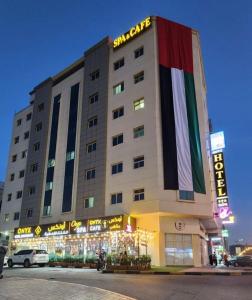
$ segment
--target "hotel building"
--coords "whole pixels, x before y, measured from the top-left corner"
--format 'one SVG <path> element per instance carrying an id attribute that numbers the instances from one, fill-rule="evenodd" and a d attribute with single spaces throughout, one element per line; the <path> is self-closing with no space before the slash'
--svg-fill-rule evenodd
<path id="1" fill-rule="evenodd" d="M 115 40 L 107 37 L 86 51 L 83 56 L 57 75 L 50 77 L 35 87 L 30 94 L 30 106 L 14 116 L 13 134 L 0 221 L 0 232 L 8 231 L 13 250 L 27 246 L 43 248 L 49 252 L 87 254 L 102 247 L 109 253 L 121 251 L 123 246 L 130 254 L 150 254 L 154 265 L 191 265 L 200 266 L 208 262 L 208 237 L 219 234 L 220 224 L 218 219 L 214 218 L 215 206 L 215 191 L 210 150 L 206 87 L 198 32 L 188 27 L 157 17 L 148 17 Z M 8 200 L 9 194 L 15 195 L 22 190 L 22 198 Z M 17 135 L 25 144 L 14 144 Z M 23 141 L 22 135 L 28 131 L 29 139 Z M 28 114 L 33 114 L 28 124 L 25 119 Z M 22 153 L 25 149 L 28 155 L 22 160 Z M 24 169 L 24 175 L 20 181 L 19 174 Z M 19 218 L 13 219 L 14 213 L 19 213 Z M 22 129 L 17 122 L 20 118 Z M 12 159 L 17 154 L 16 161 Z"/>

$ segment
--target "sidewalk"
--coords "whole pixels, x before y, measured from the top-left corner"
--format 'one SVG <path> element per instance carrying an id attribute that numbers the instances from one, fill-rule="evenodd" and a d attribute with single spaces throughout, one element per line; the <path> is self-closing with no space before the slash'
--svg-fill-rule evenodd
<path id="1" fill-rule="evenodd" d="M 15 277 L 7 278 L 9 277 L 4 277 L 0 282 L 0 300 L 45 300 L 43 299 L 51 300 L 71 300 L 69 299 L 79 300 L 135 300 L 135 299 L 119 294 L 102 289 L 87 286 L 78 284 L 66 283 L 67 282 L 50 281 L 42 279 L 35 279 Z"/>

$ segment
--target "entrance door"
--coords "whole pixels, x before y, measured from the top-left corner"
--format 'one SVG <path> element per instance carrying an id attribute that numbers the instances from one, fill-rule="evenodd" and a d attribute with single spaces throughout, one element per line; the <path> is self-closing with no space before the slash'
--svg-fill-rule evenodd
<path id="1" fill-rule="evenodd" d="M 188 234 L 165 234 L 165 249 L 166 265 L 193 265 L 193 260 L 192 241 L 192 235 Z"/>

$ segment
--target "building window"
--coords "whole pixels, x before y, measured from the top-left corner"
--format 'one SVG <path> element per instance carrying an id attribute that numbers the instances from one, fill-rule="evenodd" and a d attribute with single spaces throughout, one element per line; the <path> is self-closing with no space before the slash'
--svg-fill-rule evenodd
<path id="1" fill-rule="evenodd" d="M 44 103 L 40 103 L 38 106 L 38 112 L 40 112 L 44 110 Z"/>
<path id="2" fill-rule="evenodd" d="M 33 173 L 37 171 L 38 169 L 38 163 L 33 163 L 35 164 L 31 164 L 30 168 L 30 172 Z"/>
<path id="3" fill-rule="evenodd" d="M 28 139 L 29 137 L 29 131 L 28 131 L 24 133 L 24 139 Z"/>
<path id="4" fill-rule="evenodd" d="M 122 58 L 120 59 L 114 63 L 114 70 L 116 70 L 124 66 L 124 58 Z"/>
<path id="5" fill-rule="evenodd" d="M 144 47 L 143 46 L 139 48 L 134 51 L 135 59 L 143 55 L 144 53 Z"/>
<path id="6" fill-rule="evenodd" d="M 142 99 L 136 100 L 134 102 L 134 110 L 136 111 L 144 108 L 144 98 L 140 98 Z"/>
<path id="7" fill-rule="evenodd" d="M 13 173 L 11 174 L 10 175 L 10 181 L 14 181 L 15 177 L 15 174 Z"/>
<path id="8" fill-rule="evenodd" d="M 134 169 L 135 169 L 139 168 L 144 167 L 144 156 L 140 156 L 135 158 L 134 159 Z"/>
<path id="9" fill-rule="evenodd" d="M 43 209 L 43 216 L 50 216 L 51 214 L 51 206 L 44 206 Z"/>
<path id="10" fill-rule="evenodd" d="M 89 103 L 92 104 L 99 101 L 98 100 L 99 98 L 98 93 L 96 93 L 92 95 L 89 97 Z"/>
<path id="11" fill-rule="evenodd" d="M 27 157 L 27 152 L 29 151 L 25 150 L 21 152 L 23 153 L 21 155 L 22 159 Z"/>
<path id="12" fill-rule="evenodd" d="M 112 114 L 113 112 L 113 119 L 116 119 L 123 116 L 124 114 L 124 107 L 119 107 L 121 108 L 118 108 L 114 110 L 113 110 Z"/>
<path id="13" fill-rule="evenodd" d="M 35 186 L 30 186 L 28 189 L 28 194 L 31 195 L 35 194 Z"/>
<path id="14" fill-rule="evenodd" d="M 144 136 L 144 125 L 142 125 L 133 129 L 134 138 L 138 138 Z"/>
<path id="15" fill-rule="evenodd" d="M 22 198 L 22 190 L 18 190 L 20 191 L 17 191 L 16 195 L 16 199 L 18 199 Z"/>
<path id="16" fill-rule="evenodd" d="M 87 143 L 86 150 L 87 148 L 87 153 L 90 153 L 96 151 L 96 141 L 92 142 L 88 144 Z"/>
<path id="17" fill-rule="evenodd" d="M 20 143 L 19 142 L 19 136 L 16 136 L 14 139 L 14 144 Z"/>
<path id="18" fill-rule="evenodd" d="M 26 116 L 26 121 L 27 121 L 31 120 L 32 114 L 33 113 L 28 113 Z"/>
<path id="19" fill-rule="evenodd" d="M 113 164 L 112 167 L 112 175 L 123 172 L 123 163 L 121 162 L 119 163 Z"/>
<path id="20" fill-rule="evenodd" d="M 16 154 L 12 156 L 12 162 L 15 162 L 17 159 L 17 155 Z"/>
<path id="21" fill-rule="evenodd" d="M 137 201 L 144 200 L 144 189 L 136 189 L 138 190 L 134 190 L 134 201 Z"/>
<path id="22" fill-rule="evenodd" d="M 25 174 L 25 171 L 23 170 L 22 169 L 19 173 L 19 178 L 23 178 Z"/>
<path id="23" fill-rule="evenodd" d="M 86 208 L 90 208 L 94 207 L 94 197 L 89 197 L 85 199 L 84 202 L 84 207 Z"/>
<path id="24" fill-rule="evenodd" d="M 139 72 L 139 73 L 134 75 L 134 82 L 135 84 L 139 83 L 139 82 L 144 80 L 144 71 L 143 71 Z"/>
<path id="25" fill-rule="evenodd" d="M 116 95 L 122 93 L 124 90 L 124 82 L 122 82 L 118 84 L 113 87 L 113 94 Z"/>
<path id="26" fill-rule="evenodd" d="M 86 171 L 86 180 L 90 180 L 95 178 L 96 176 L 96 172 L 95 168 L 87 170 Z"/>
<path id="27" fill-rule="evenodd" d="M 12 197 L 12 193 L 9 193 L 7 196 L 7 200 L 8 202 L 11 201 Z"/>
<path id="28" fill-rule="evenodd" d="M 9 222 L 9 214 L 5 214 L 4 216 L 4 220 L 5 222 Z"/>
<path id="29" fill-rule="evenodd" d="M 91 73 L 90 74 L 90 79 L 93 81 L 99 78 L 100 73 L 99 70 L 97 70 Z"/>
<path id="30" fill-rule="evenodd" d="M 112 137 L 112 146 L 116 146 L 116 145 L 124 143 L 123 142 L 123 134 L 119 134 L 119 135 Z"/>
<path id="31" fill-rule="evenodd" d="M 91 127 L 97 126 L 97 122 L 98 122 L 97 116 L 93 117 L 88 120 L 88 128 L 93 128 Z"/>
<path id="32" fill-rule="evenodd" d="M 75 157 L 75 151 L 70 151 L 72 152 L 67 152 L 66 155 L 66 161 L 69 161 L 74 159 Z"/>
<path id="33" fill-rule="evenodd" d="M 180 190 L 179 193 L 179 198 L 182 200 L 194 200 L 194 192 L 192 191 L 186 191 Z"/>
<path id="34" fill-rule="evenodd" d="M 31 218 L 33 213 L 33 210 L 30 208 L 29 210 L 28 208 L 26 214 L 27 218 Z"/>
<path id="35" fill-rule="evenodd" d="M 33 149 L 35 152 L 39 150 L 40 148 L 40 142 L 38 142 L 33 145 Z"/>
<path id="36" fill-rule="evenodd" d="M 114 193 L 116 194 L 112 194 L 111 197 L 111 204 L 117 204 L 122 203 L 122 193 Z"/>
<path id="37" fill-rule="evenodd" d="M 46 182 L 45 192 L 46 191 L 48 191 L 53 189 L 53 182 Z"/>
<path id="38" fill-rule="evenodd" d="M 20 126 L 22 122 L 22 119 L 18 119 L 17 122 L 17 126 Z"/>
<path id="39" fill-rule="evenodd" d="M 14 221 L 19 220 L 20 214 L 19 212 L 15 212 L 14 215 L 13 221 L 14 219 Z"/>
<path id="40" fill-rule="evenodd" d="M 39 122 L 39 123 L 35 125 L 35 131 L 38 132 L 42 130 L 42 122 Z"/>
<path id="41" fill-rule="evenodd" d="M 49 159 L 48 162 L 48 168 L 56 166 L 55 165 L 55 159 Z"/>

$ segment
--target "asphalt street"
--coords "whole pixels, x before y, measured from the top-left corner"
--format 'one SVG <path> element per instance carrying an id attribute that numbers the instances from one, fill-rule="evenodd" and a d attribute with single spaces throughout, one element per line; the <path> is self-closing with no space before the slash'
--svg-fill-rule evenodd
<path id="1" fill-rule="evenodd" d="M 223 276 L 205 275 L 201 276 L 193 275 L 140 275 L 118 274 L 102 274 L 96 270 L 84 269 L 76 269 L 52 268 L 46 267 L 44 268 L 34 267 L 27 269 L 20 267 L 11 269 L 5 268 L 4 275 L 8 277 L 37 278 L 63 282 L 76 283 L 88 286 L 101 288 L 125 295 L 141 300 L 148 300 L 152 299 L 159 300 L 207 300 L 252 300 L 252 276 Z"/>

